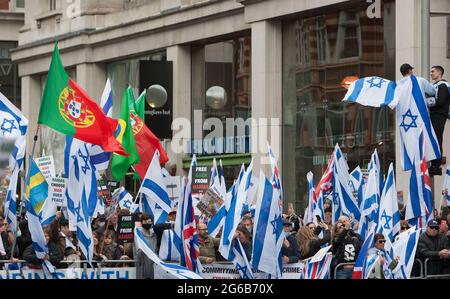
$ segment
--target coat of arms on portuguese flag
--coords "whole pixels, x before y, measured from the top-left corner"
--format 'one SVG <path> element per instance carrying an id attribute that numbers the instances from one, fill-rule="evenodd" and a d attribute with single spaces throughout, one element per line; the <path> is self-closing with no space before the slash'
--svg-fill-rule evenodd
<path id="1" fill-rule="evenodd" d="M 100 145 L 106 152 L 114 152 L 121 155 L 128 155 L 114 136 L 118 121 L 106 116 L 96 102 L 88 96 L 86 92 L 79 87 L 67 74 L 63 66 L 59 53 L 58 47 L 56 42 L 54 49 L 42 100 L 38 121 L 39 124 L 43 124 L 63 134 L 68 135 L 85 142 L 93 144 Z"/>

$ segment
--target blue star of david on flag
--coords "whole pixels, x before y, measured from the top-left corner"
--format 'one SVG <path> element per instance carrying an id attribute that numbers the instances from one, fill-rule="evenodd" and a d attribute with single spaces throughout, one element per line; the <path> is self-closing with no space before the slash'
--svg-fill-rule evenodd
<path id="1" fill-rule="evenodd" d="M 90 168 L 88 164 L 88 157 L 89 159 L 88 155 L 82 155 L 84 154 L 80 151 L 82 150 L 78 150 L 78 156 L 82 158 L 83 159 L 84 165 L 81 166 L 81 168 L 84 174 L 86 174 L 89 169 L 90 171 Z"/>
<path id="2" fill-rule="evenodd" d="M 82 218 L 80 213 L 81 209 L 81 203 L 79 203 L 77 207 L 75 209 L 75 213 L 77 217 L 77 222 L 83 222 L 84 219 Z"/>
<path id="3" fill-rule="evenodd" d="M 279 223 L 281 223 L 282 222 L 281 215 L 278 215 L 274 220 L 270 222 L 273 227 L 273 234 L 277 234 L 277 229 L 279 225 Z"/>
<path id="4" fill-rule="evenodd" d="M 418 115 L 413 115 L 410 109 L 408 109 L 406 113 L 402 115 L 402 122 L 399 127 L 403 127 L 406 133 L 410 128 L 417 128 L 417 125 L 416 120 L 418 117 Z M 412 120 L 408 123 L 405 122 L 406 118 L 410 118 Z"/>
<path id="5" fill-rule="evenodd" d="M 241 274 L 241 278 L 246 279 L 250 279 L 250 278 L 247 274 L 247 266 L 242 266 L 238 263 L 237 262 L 236 267 L 237 271 Z"/>
<path id="6" fill-rule="evenodd" d="M 333 201 L 333 204 L 338 205 L 339 203 L 339 195 L 334 189 L 332 197 Z"/>
<path id="7" fill-rule="evenodd" d="M 11 134 L 14 129 L 18 129 L 17 128 L 15 124 L 15 120 L 13 119 L 7 119 L 5 118 L 0 128 L 3 132 L 3 136 L 7 132 Z"/>
<path id="8" fill-rule="evenodd" d="M 392 218 L 392 217 L 387 215 L 385 210 L 384 212 L 383 210 L 383 213 L 381 217 L 382 220 L 384 218 L 386 222 L 383 226 L 383 228 L 388 229 L 390 229 L 389 221 L 390 222 Z"/>
<path id="9" fill-rule="evenodd" d="M 383 78 L 375 77 L 370 78 L 372 79 L 365 81 L 370 84 L 370 86 L 369 88 L 377 87 L 375 88 L 381 88 L 383 83 L 386 82 Z M 378 83 L 375 83 L 375 80 L 378 80 Z"/>

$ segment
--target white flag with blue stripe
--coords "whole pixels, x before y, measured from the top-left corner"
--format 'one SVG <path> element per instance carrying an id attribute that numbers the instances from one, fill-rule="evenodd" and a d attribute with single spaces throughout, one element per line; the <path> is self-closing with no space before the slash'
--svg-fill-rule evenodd
<path id="1" fill-rule="evenodd" d="M 400 214 L 398 208 L 398 204 L 393 162 L 389 167 L 388 175 L 385 183 L 380 201 L 379 214 L 378 225 L 383 228 L 384 232 L 389 238 L 390 241 L 393 241 L 393 236 L 397 234 L 400 230 Z"/>
<path id="2" fill-rule="evenodd" d="M 126 209 L 131 210 L 132 207 L 134 202 L 133 197 L 125 188 L 126 187 L 121 186 L 121 187 L 117 189 L 114 191 L 112 196 L 115 197 L 115 196 L 119 198 L 118 199 L 119 207 L 122 209 Z"/>
<path id="3" fill-rule="evenodd" d="M 283 233 L 282 214 L 282 204 L 278 190 L 265 176 L 261 170 L 260 175 L 260 180 L 258 192 L 258 198 L 256 207 L 254 227 L 253 238 L 253 252 L 251 264 L 253 268 L 268 273 L 277 278 L 282 277 L 282 265 L 281 250 L 285 237 Z"/>
<path id="4" fill-rule="evenodd" d="M 376 149 L 372 155 L 371 160 L 369 164 L 369 173 L 367 183 L 364 194 L 364 197 L 361 206 L 361 215 L 358 232 L 361 236 L 361 238 L 365 239 L 365 236 L 370 226 L 378 221 L 378 215 L 380 196 L 380 176 L 379 167 L 377 161 L 379 161 Z"/>
<path id="5" fill-rule="evenodd" d="M 141 186 L 139 193 L 145 194 L 149 199 L 153 201 L 166 212 L 169 213 L 172 209 L 172 202 L 167 191 L 166 186 L 165 180 L 161 168 L 159 154 L 159 150 L 156 150 L 149 167 L 147 171 Z"/>
<path id="6" fill-rule="evenodd" d="M 202 277 L 195 272 L 191 271 L 186 268 L 179 265 L 164 263 L 151 248 L 150 245 L 141 231 L 137 226 L 134 231 L 136 248 L 142 250 L 143 253 L 156 264 L 162 267 L 166 271 L 171 274 L 180 279 L 202 279 Z"/>
<path id="7" fill-rule="evenodd" d="M 336 143 L 335 156 L 335 161 L 333 169 L 334 185 L 334 194 L 339 197 L 340 201 L 341 214 L 348 216 L 349 218 L 358 220 L 361 216 L 357 202 L 353 196 L 349 183 L 350 179 L 348 171 L 348 166 L 344 156 L 338 145 Z"/>
<path id="8" fill-rule="evenodd" d="M 92 263 L 94 245 L 93 244 L 92 228 L 90 222 L 88 193 L 87 190 L 87 186 L 83 169 L 86 165 L 86 159 L 77 155 L 73 155 L 69 164 L 69 171 L 68 186 L 66 192 L 69 216 L 69 223 L 76 228 L 78 240 L 78 245 L 89 263 Z"/>
<path id="9" fill-rule="evenodd" d="M 161 240 L 159 251 L 159 256 L 162 260 L 166 261 L 175 262 L 179 262 L 180 260 L 180 255 L 179 251 L 177 247 L 174 243 L 174 233 L 172 229 L 167 229 L 165 230 L 164 230 L 162 235 Z"/>
<path id="10" fill-rule="evenodd" d="M 244 205 L 247 201 L 247 195 L 252 175 L 253 163 L 253 159 L 242 177 L 238 185 L 235 186 L 235 194 L 231 201 L 230 207 L 227 212 L 227 215 L 225 219 L 224 228 L 219 248 L 219 251 L 225 259 L 231 260 L 232 256 L 231 247 L 234 234 L 241 220 L 241 216 L 244 208 Z"/>
<path id="11" fill-rule="evenodd" d="M 22 167 L 26 149 L 26 135 L 28 127 L 28 119 L 22 114 L 20 110 L 16 107 L 0 92 L 0 138 L 14 140 L 14 147 L 9 159 L 9 165 L 11 172 L 11 176 L 4 205 L 4 215 L 12 231 L 17 232 L 16 207 L 16 193 L 19 171 Z"/>
<path id="12" fill-rule="evenodd" d="M 241 243 L 237 237 L 233 243 L 233 247 L 232 250 L 234 255 L 233 262 L 242 280 L 243 279 L 254 279 L 253 275 L 252 268 L 248 260 L 244 250 Z"/>
<path id="13" fill-rule="evenodd" d="M 313 222 L 314 218 L 314 213 L 313 215 L 315 203 L 315 190 L 313 178 L 313 174 L 311 171 L 307 173 L 307 177 L 308 195 L 308 204 L 304 214 L 303 221 L 305 223 Z"/>
<path id="14" fill-rule="evenodd" d="M 154 224 L 161 224 L 166 222 L 168 217 L 168 213 L 161 208 L 156 202 L 149 197 L 142 193 L 141 194 L 141 202 L 140 211 L 149 215 L 151 218 Z"/>
<path id="15" fill-rule="evenodd" d="M 395 238 L 395 242 L 393 244 L 396 253 L 400 258 L 400 270 L 395 272 L 394 273 L 395 278 L 409 279 L 411 276 L 411 274 L 414 263 L 417 246 L 421 231 L 414 226 L 406 231 L 401 233 Z"/>
<path id="16" fill-rule="evenodd" d="M 359 79 L 352 83 L 349 88 L 343 100 L 344 101 L 349 102 L 358 103 L 364 106 L 379 107 L 389 106 L 392 109 L 394 109 L 396 105 L 395 98 L 396 86 L 396 82 L 392 81 L 376 76 L 372 76 Z"/>
<path id="17" fill-rule="evenodd" d="M 355 193 L 357 193 L 358 201 L 358 206 L 361 210 L 361 205 L 363 200 L 365 185 L 364 177 L 362 172 L 360 166 L 357 166 L 350 174 L 350 184 L 351 190 Z"/>
<path id="18" fill-rule="evenodd" d="M 419 130 L 423 127 L 425 148 L 424 151 L 425 158 L 427 162 L 441 157 L 440 149 L 430 118 L 426 103 L 417 78 L 415 76 L 406 77 L 400 81 L 397 88 L 399 100 L 396 109 L 396 117 L 400 132 L 401 163 L 403 170 L 411 170 L 413 167 L 413 162 L 416 150 L 417 142 L 419 134 Z"/>

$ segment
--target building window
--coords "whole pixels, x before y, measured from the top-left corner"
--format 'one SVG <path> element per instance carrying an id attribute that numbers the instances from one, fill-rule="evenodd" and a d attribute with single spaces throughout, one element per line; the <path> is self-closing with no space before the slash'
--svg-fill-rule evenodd
<path id="1" fill-rule="evenodd" d="M 57 9 L 57 0 L 49 0 L 49 11 L 53 11 Z"/>
<path id="2" fill-rule="evenodd" d="M 366 168 L 371 155 L 376 147 L 381 161 L 384 174 L 390 162 L 395 161 L 395 133 L 393 112 L 389 109 L 376 109 L 341 102 L 347 90 L 339 84 L 345 76 L 365 77 L 375 75 L 394 80 L 395 58 L 384 49 L 395 49 L 395 40 L 387 38 L 395 29 L 390 24 L 395 24 L 395 1 L 383 1 L 383 7 L 387 8 L 382 19 L 368 19 L 365 14 L 367 6 L 360 3 L 352 2 L 331 8 L 325 13 L 321 10 L 313 11 L 306 15 L 300 15 L 283 21 L 283 145 L 283 187 L 287 201 L 294 203 L 298 213 L 302 214 L 307 203 L 307 187 L 306 174 L 312 170 L 316 184 L 325 170 L 335 144 L 338 143 L 347 157 L 349 166 L 352 170 L 359 165 L 362 169 Z"/>
<path id="3" fill-rule="evenodd" d="M 2 93 L 15 105 L 20 108 L 21 104 L 21 89 L 20 80 L 17 73 L 17 65 L 11 61 L 10 50 L 17 47 L 17 42 L 7 41 L 0 41 L 0 88 Z"/>
<path id="4" fill-rule="evenodd" d="M 17 9 L 24 9 L 25 7 L 25 0 L 16 0 L 15 3 L 16 4 L 15 7 Z"/>

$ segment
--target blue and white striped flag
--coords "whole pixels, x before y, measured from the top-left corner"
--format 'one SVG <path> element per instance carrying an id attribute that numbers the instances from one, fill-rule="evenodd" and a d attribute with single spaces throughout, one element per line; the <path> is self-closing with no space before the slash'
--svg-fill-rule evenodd
<path id="1" fill-rule="evenodd" d="M 175 262 L 179 262 L 180 260 L 180 254 L 177 247 L 175 246 L 174 241 L 174 233 L 172 229 L 167 229 L 165 230 L 164 230 L 162 235 L 161 240 L 159 251 L 159 256 L 162 260 L 166 261 Z"/>
<path id="2" fill-rule="evenodd" d="M 424 155 L 427 162 L 441 157 L 439 145 L 433 128 L 431 122 L 426 103 L 417 78 L 415 76 L 406 77 L 400 81 L 397 88 L 399 100 L 396 109 L 396 117 L 400 132 L 401 163 L 403 170 L 409 170 L 413 169 L 413 162 L 416 151 L 417 142 L 421 128 L 423 128 L 425 149 L 424 150 Z"/>
<path id="3" fill-rule="evenodd" d="M 66 194 L 69 216 L 69 222 L 70 226 L 74 227 L 77 232 L 78 244 L 81 250 L 90 264 L 91 264 L 93 256 L 93 241 L 92 230 L 90 222 L 89 205 L 87 187 L 89 180 L 85 180 L 86 177 L 82 169 L 86 166 L 86 159 L 73 154 L 69 167 L 68 185 L 66 190 Z"/>
<path id="4" fill-rule="evenodd" d="M 154 224 L 161 224 L 166 222 L 168 217 L 168 213 L 161 208 L 156 202 L 149 197 L 142 193 L 140 196 L 141 196 L 141 204 L 140 211 L 149 215 L 152 220 Z"/>
<path id="5" fill-rule="evenodd" d="M 122 209 L 126 209 L 131 210 L 133 203 L 133 196 L 124 188 L 126 187 L 121 186 L 120 188 L 116 189 L 113 193 L 113 197 L 115 196 L 119 197 L 118 198 L 119 207 Z"/>
<path id="6" fill-rule="evenodd" d="M 253 268 L 268 273 L 277 278 L 282 277 L 282 265 L 281 250 L 285 237 L 283 233 L 282 214 L 282 203 L 276 187 L 267 179 L 261 170 L 258 194 L 258 198 L 256 207 L 254 228 L 253 237 L 253 252 L 251 264 Z"/>
<path id="7" fill-rule="evenodd" d="M 380 175 L 379 168 L 377 164 L 378 158 L 376 149 L 372 155 L 371 160 L 369 164 L 369 173 L 366 187 L 365 189 L 363 201 L 361 205 L 361 217 L 359 225 L 359 229 L 358 233 L 360 234 L 362 239 L 365 239 L 365 236 L 369 228 L 372 224 L 377 222 L 378 218 L 378 214 L 380 197 Z"/>
<path id="8" fill-rule="evenodd" d="M 253 163 L 253 159 L 249 166 L 242 177 L 242 178 L 237 186 L 236 192 L 231 201 L 230 207 L 228 210 L 227 215 L 225 219 L 224 230 L 220 242 L 219 251 L 225 259 L 231 260 L 231 249 L 232 241 L 236 230 L 241 220 L 241 216 L 244 208 L 244 205 L 247 201 L 247 196 L 248 190 L 250 186 L 250 182 L 252 175 Z"/>
<path id="9" fill-rule="evenodd" d="M 333 192 L 339 197 L 340 201 L 341 213 L 347 216 L 352 219 L 360 219 L 361 215 L 358 205 L 354 197 L 349 184 L 350 179 L 348 171 L 348 166 L 344 156 L 338 145 L 336 143 L 335 156 L 335 161 L 333 171 L 334 183 L 334 187 Z"/>
<path id="10" fill-rule="evenodd" d="M 307 173 L 308 196 L 308 204 L 304 214 L 303 221 L 305 223 L 313 222 L 314 218 L 314 208 L 316 204 L 315 201 L 315 190 L 313 177 L 314 177 L 313 173 L 311 171 Z"/>
<path id="11" fill-rule="evenodd" d="M 400 258 L 400 271 L 394 272 L 395 278 L 409 279 L 411 276 L 412 268 L 413 268 L 416 251 L 421 231 L 415 227 L 413 227 L 401 233 L 397 236 L 393 245 L 395 251 Z"/>
<path id="12" fill-rule="evenodd" d="M 153 201 L 166 212 L 169 213 L 172 209 L 172 202 L 167 191 L 166 186 L 165 180 L 163 176 L 160 163 L 159 152 L 160 151 L 156 150 L 145 176 L 140 188 L 139 193 L 146 194 L 147 198 Z"/>
<path id="13" fill-rule="evenodd" d="M 360 167 L 358 165 L 350 174 L 350 182 L 351 190 L 355 193 L 357 193 L 358 205 L 358 206 L 361 210 L 361 206 L 363 199 L 365 186 L 365 182 L 363 174 Z"/>
<path id="14" fill-rule="evenodd" d="M 357 80 L 351 84 L 343 100 L 344 101 L 358 103 L 364 106 L 379 107 L 389 106 L 391 109 L 395 108 L 396 102 L 395 103 L 396 82 L 392 81 L 376 76 L 367 77 Z"/>
<path id="15" fill-rule="evenodd" d="M 39 217 L 36 214 L 34 209 L 32 205 L 26 197 L 24 201 L 26 210 L 26 214 L 28 222 L 28 225 L 32 240 L 35 253 L 37 258 L 43 260 L 45 256 L 49 254 L 47 243 L 41 224 Z M 47 270 L 51 273 L 55 273 L 55 269 L 53 265 L 47 260 L 45 260 L 43 265 L 45 270 Z"/>
<path id="16" fill-rule="evenodd" d="M 65 172 L 66 174 L 70 174 L 70 164 L 74 163 L 73 159 L 76 157 L 77 161 L 79 176 L 83 184 L 85 195 L 88 201 L 88 212 L 90 217 L 96 216 L 94 211 L 98 210 L 98 205 L 101 205 L 98 195 L 97 182 L 97 174 L 95 166 L 90 159 L 89 144 L 66 135 L 66 143 L 64 160 Z"/>
<path id="17" fill-rule="evenodd" d="M 9 166 L 11 170 L 11 176 L 4 205 L 4 215 L 12 231 L 17 232 L 16 207 L 16 193 L 19 171 L 22 167 L 26 149 L 26 135 L 28 127 L 28 119 L 22 114 L 20 110 L 16 107 L 0 92 L 0 137 L 7 139 L 14 140 L 14 147 L 9 159 Z"/>
<path id="18" fill-rule="evenodd" d="M 173 275 L 177 278 L 184 279 L 202 279 L 202 277 L 195 272 L 191 271 L 186 268 L 179 265 L 171 264 L 164 263 L 151 248 L 150 245 L 141 231 L 137 226 L 134 231 L 136 248 L 142 250 L 143 253 L 156 264 L 162 267 L 166 271 Z"/>
<path id="19" fill-rule="evenodd" d="M 233 243 L 232 251 L 234 256 L 233 260 L 233 264 L 234 264 L 242 280 L 243 279 L 254 279 L 253 275 L 252 268 L 248 260 L 244 250 L 238 238 L 237 237 Z"/>
<path id="20" fill-rule="evenodd" d="M 364 240 L 363 245 L 362 245 L 355 263 L 352 276 L 352 279 L 361 279 L 366 278 L 365 275 L 367 272 L 367 262 L 366 264 L 367 254 L 368 250 L 373 246 L 374 242 L 374 237 L 375 233 L 376 225 L 374 222 L 369 229 L 366 235 Z"/>
<path id="21" fill-rule="evenodd" d="M 381 231 L 381 228 L 388 237 L 390 241 L 393 241 L 393 237 L 400 231 L 400 214 L 398 208 L 398 204 L 396 187 L 393 163 L 391 163 L 389 167 L 388 175 L 385 183 L 380 201 L 379 214 L 378 224 L 379 226 L 379 231 Z"/>

